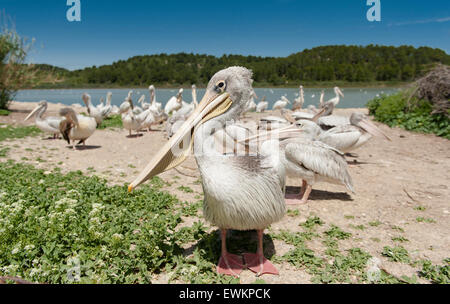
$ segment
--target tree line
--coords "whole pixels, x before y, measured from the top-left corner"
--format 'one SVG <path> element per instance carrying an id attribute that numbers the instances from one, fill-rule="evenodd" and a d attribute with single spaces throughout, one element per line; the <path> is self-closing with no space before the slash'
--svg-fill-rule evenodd
<path id="1" fill-rule="evenodd" d="M 286 57 L 268 57 L 233 55 L 224 55 L 220 57 L 198 54 L 186 53 L 137 56 L 124 60 L 117 61 L 110 65 L 96 66 L 74 71 L 68 71 L 59 68 L 53 71 L 65 78 L 65 83 L 72 85 L 87 85 L 145 86 L 151 83 L 159 85 L 206 84 L 213 74 L 219 70 L 228 66 L 239 65 L 244 66 L 253 70 L 255 83 L 276 86 L 294 84 L 301 82 L 343 81 L 348 82 L 386 82 L 411 81 L 421 76 L 437 63 L 450 64 L 450 55 L 446 54 L 443 50 L 426 47 L 398 46 L 400 47 L 374 45 L 362 46 L 337 46 L 323 46 L 305 50 Z M 44 69 L 51 69 L 48 65 Z"/>

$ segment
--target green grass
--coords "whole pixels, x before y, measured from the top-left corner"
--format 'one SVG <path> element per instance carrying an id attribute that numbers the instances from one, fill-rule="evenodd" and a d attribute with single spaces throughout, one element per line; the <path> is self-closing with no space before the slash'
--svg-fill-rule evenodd
<path id="1" fill-rule="evenodd" d="M 381 254 L 386 257 L 391 261 L 396 262 L 408 263 L 410 262 L 410 258 L 409 254 L 406 249 L 400 246 L 392 248 L 388 246 L 385 246 Z"/>
<path id="2" fill-rule="evenodd" d="M 71 283 L 69 274 L 79 264 L 80 283 L 151 283 L 151 275 L 165 270 L 166 268 L 175 269 L 176 273 L 183 273 L 194 262 L 185 258 L 181 246 L 188 241 L 206 242 L 204 238 L 211 238 L 209 246 L 215 246 L 214 252 L 201 245 L 193 258 L 200 267 L 201 275 L 195 275 L 195 282 L 204 283 L 232 282 L 232 278 L 225 278 L 216 274 L 213 264 L 217 262 L 220 252 L 220 244 L 216 235 L 207 236 L 202 226 L 194 225 L 176 233 L 175 228 L 181 221 L 180 205 L 176 198 L 159 190 L 158 185 L 164 184 L 159 178 L 151 181 L 152 187 L 145 185 L 128 195 L 126 185 L 110 187 L 101 178 L 83 176 L 80 170 L 63 175 L 56 169 L 50 175 L 29 165 L 18 164 L 9 161 L 0 164 L 0 276 L 17 276 L 33 282 L 50 283 Z M 174 275 L 174 277 L 185 278 L 182 274 Z"/>
<path id="3" fill-rule="evenodd" d="M 381 222 L 377 220 L 378 221 L 375 221 L 369 222 L 369 225 L 373 227 L 377 227 L 381 225 L 383 223 Z"/>
<path id="4" fill-rule="evenodd" d="M 431 115 L 432 111 L 433 111 L 431 103 L 425 100 L 419 100 L 412 98 L 408 105 L 408 101 L 411 95 L 411 91 L 407 90 L 393 95 L 388 96 L 384 95 L 376 98 L 368 102 L 367 106 L 371 115 L 374 115 L 375 120 L 385 123 L 391 127 L 398 126 L 410 131 L 428 133 L 432 133 L 445 138 L 450 139 L 450 119 L 448 115 L 440 114 Z"/>
<path id="5" fill-rule="evenodd" d="M 33 126 L 21 127 L 17 127 L 9 126 L 9 125 L 5 127 L 4 128 L 2 124 L 0 124 L 0 142 L 3 141 L 10 139 L 17 139 L 24 138 L 30 136 L 35 136 L 41 133 L 41 131 L 37 128 Z"/>
<path id="6" fill-rule="evenodd" d="M 0 116 L 8 116 L 10 113 L 10 111 L 4 109 L 0 109 Z"/>
<path id="7" fill-rule="evenodd" d="M 179 190 L 185 193 L 193 193 L 194 191 L 189 187 L 183 186 L 181 186 L 177 188 Z"/>
<path id="8" fill-rule="evenodd" d="M 443 261 L 444 265 L 440 266 L 441 265 L 433 265 L 431 261 L 422 261 L 422 268 L 420 272 L 419 271 L 419 276 L 429 280 L 433 283 L 438 284 L 450 284 L 450 258 L 448 258 Z"/>
<path id="9" fill-rule="evenodd" d="M 409 240 L 402 236 L 396 236 L 398 237 L 394 237 L 390 238 L 393 240 L 391 241 L 403 243 L 404 242 L 409 242 Z"/>
<path id="10" fill-rule="evenodd" d="M 418 217 L 417 216 L 416 221 L 420 223 L 424 222 L 427 223 L 436 223 L 436 221 L 435 220 L 431 218 Z"/>
<path id="11" fill-rule="evenodd" d="M 9 150 L 10 152 L 10 148 L 6 147 L 1 147 L 0 145 L 0 158 L 6 158 L 8 155 Z"/>
<path id="12" fill-rule="evenodd" d="M 427 208 L 423 206 L 419 205 L 419 206 L 414 207 L 414 210 L 419 211 L 426 211 Z"/>
<path id="13" fill-rule="evenodd" d="M 123 128 L 122 120 L 120 115 L 118 113 L 117 115 L 113 115 L 104 119 L 100 125 L 100 126 L 96 127 L 99 129 L 116 128 Z"/>

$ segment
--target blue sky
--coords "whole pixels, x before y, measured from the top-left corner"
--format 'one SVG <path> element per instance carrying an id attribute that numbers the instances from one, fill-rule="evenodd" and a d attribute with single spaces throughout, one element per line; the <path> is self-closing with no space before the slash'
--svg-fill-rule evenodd
<path id="1" fill-rule="evenodd" d="M 47 63 L 71 69 L 83 68 L 87 66 L 109 64 L 115 61 L 137 55 L 163 53 L 189 52 L 214 55 L 233 54 L 268 56 L 284 56 L 315 46 L 335 44 L 350 44 L 365 45 L 370 44 L 427 46 L 441 48 L 450 54 L 450 5 L 448 0 L 419 1 L 407 0 L 381 0 L 381 22 L 368 22 L 366 18 L 366 0 L 325 0 L 305 1 L 283 0 L 256 1 L 250 0 L 189 1 L 113 0 L 81 0 L 81 22 L 68 22 L 66 18 L 66 0 L 0 0 L 0 8 L 10 17 L 20 35 L 37 39 L 28 60 L 35 63 Z"/>

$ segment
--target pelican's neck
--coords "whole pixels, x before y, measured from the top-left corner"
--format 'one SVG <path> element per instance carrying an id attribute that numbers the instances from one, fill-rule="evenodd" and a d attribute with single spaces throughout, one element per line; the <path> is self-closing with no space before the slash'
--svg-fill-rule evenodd
<path id="1" fill-rule="evenodd" d="M 155 92 L 154 88 L 150 88 L 150 103 L 153 104 L 157 101 L 156 100 Z"/>
<path id="2" fill-rule="evenodd" d="M 43 118 L 43 116 L 47 109 L 47 105 L 45 105 L 41 106 L 41 109 L 37 112 L 36 119 L 38 120 L 42 120 Z"/>
<path id="3" fill-rule="evenodd" d="M 194 88 L 196 87 L 192 88 L 192 101 L 195 106 L 199 105 L 198 104 L 197 97 L 196 88 Z"/>

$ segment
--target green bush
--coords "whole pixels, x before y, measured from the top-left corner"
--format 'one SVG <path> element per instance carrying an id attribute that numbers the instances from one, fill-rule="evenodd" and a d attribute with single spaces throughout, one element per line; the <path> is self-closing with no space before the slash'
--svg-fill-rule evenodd
<path id="1" fill-rule="evenodd" d="M 413 98 L 408 102 L 410 92 L 406 91 L 389 96 L 383 95 L 368 102 L 367 106 L 371 115 L 374 115 L 375 120 L 382 122 L 392 127 L 397 126 L 401 127 L 407 130 L 426 133 L 432 133 L 445 138 L 450 139 L 450 120 L 448 115 L 442 114 L 432 114 L 432 107 L 431 103 L 425 100 L 420 100 Z"/>

